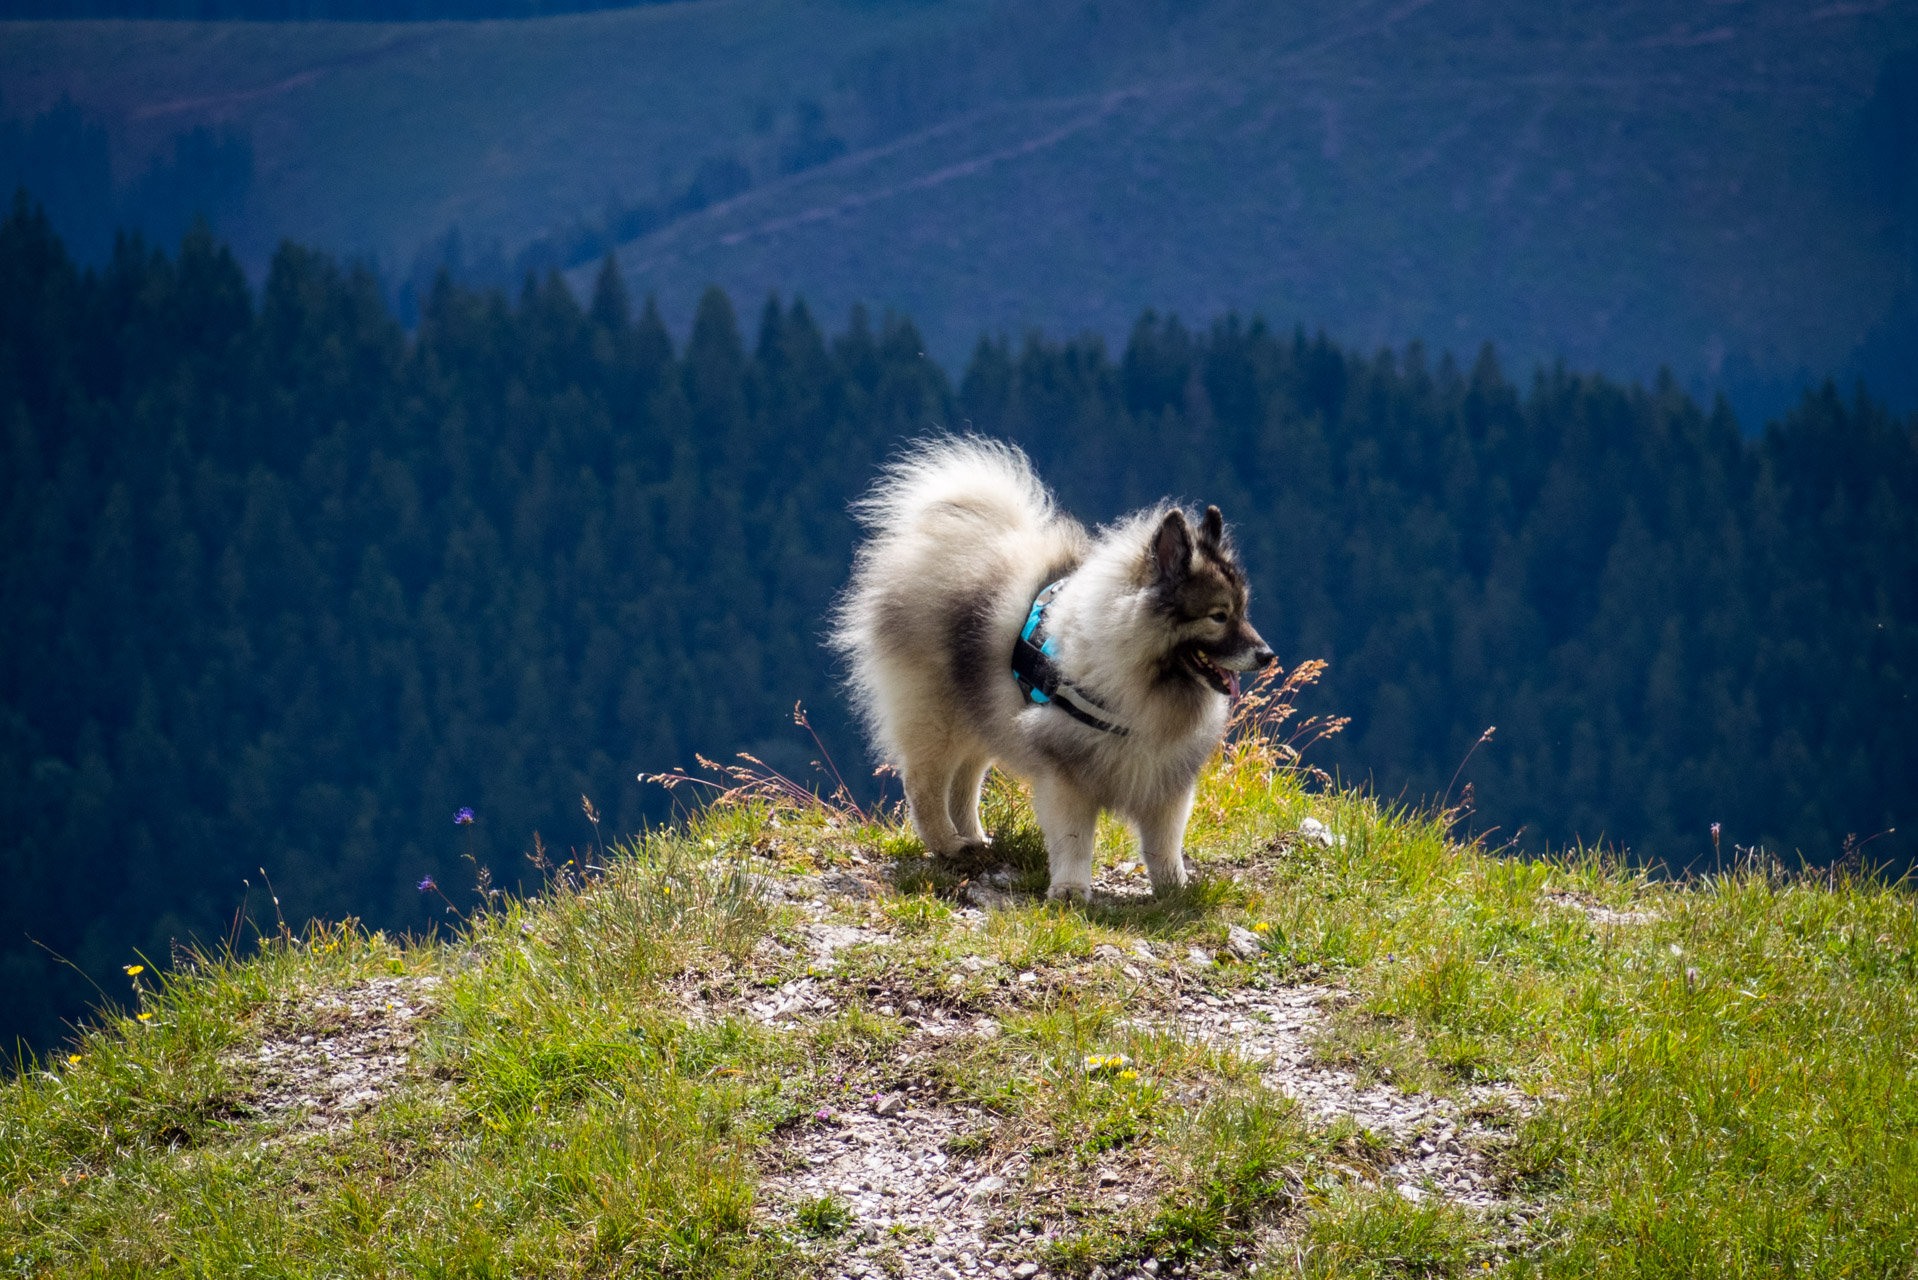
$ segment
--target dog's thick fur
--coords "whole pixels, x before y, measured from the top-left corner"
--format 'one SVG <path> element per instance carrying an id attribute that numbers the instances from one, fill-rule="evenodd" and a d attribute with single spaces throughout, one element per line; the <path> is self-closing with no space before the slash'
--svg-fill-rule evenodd
<path id="1" fill-rule="evenodd" d="M 1182 843 L 1198 773 L 1223 734 L 1238 673 L 1265 666 L 1274 656 L 1246 620 L 1247 588 L 1216 507 L 1196 522 L 1167 502 L 1091 534 L 1059 511 L 1021 451 L 973 436 L 920 442 L 891 464 L 853 511 L 869 531 L 835 611 L 833 645 L 848 662 L 852 695 L 879 752 L 901 773 L 914 825 L 931 853 L 952 856 L 985 841 L 978 813 L 981 784 L 991 763 L 1028 780 L 1050 857 L 1050 897 L 1085 897 L 1089 890 L 1097 814 L 1111 809 L 1134 825 L 1155 892 L 1186 883 Z M 1057 707 L 1027 703 L 1010 669 L 1014 648 L 1037 592 L 1061 578 L 1065 582 L 1044 615 L 1062 673 L 1128 729 L 1122 736 L 1085 725 Z"/>

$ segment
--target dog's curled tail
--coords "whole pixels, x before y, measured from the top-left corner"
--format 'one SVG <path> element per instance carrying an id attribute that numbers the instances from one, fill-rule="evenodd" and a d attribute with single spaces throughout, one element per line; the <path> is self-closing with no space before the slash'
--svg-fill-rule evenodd
<path id="1" fill-rule="evenodd" d="M 1003 531 L 1038 529 L 1054 519 L 1054 499 L 1034 472 L 1025 454 L 1015 446 L 975 436 L 943 435 L 917 441 L 885 466 L 869 494 L 853 503 L 850 511 L 876 541 L 916 531 L 932 532 L 949 521 Z"/>

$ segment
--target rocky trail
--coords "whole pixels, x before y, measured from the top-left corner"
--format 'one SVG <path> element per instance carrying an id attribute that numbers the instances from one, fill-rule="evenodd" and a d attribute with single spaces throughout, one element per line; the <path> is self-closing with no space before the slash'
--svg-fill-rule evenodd
<path id="1" fill-rule="evenodd" d="M 1436 1198 L 1502 1221 L 1510 1236 L 1542 1212 L 1501 1187 L 1493 1158 L 1532 1103 L 1511 1086 L 1471 1085 L 1449 1098 L 1404 1091 L 1387 1082 L 1360 1083 L 1354 1072 L 1319 1062 L 1313 1044 L 1346 991 L 1324 983 L 1218 991 L 1200 979 L 1222 958 L 1198 946 L 1170 956 L 1139 940 L 1129 951 L 1101 944 L 1091 959 L 1155 990 L 1157 1007 L 1126 1024 L 1137 1031 L 1171 1035 L 1253 1066 L 1261 1085 L 1298 1102 L 1312 1122 L 1325 1128 L 1346 1121 L 1370 1135 L 1378 1161 L 1356 1160 L 1342 1170 L 1355 1181 L 1387 1184 L 1413 1204 Z M 1037 1257 L 1056 1234 L 1043 1204 L 1021 1203 L 1052 1188 L 1025 1186 L 1031 1163 L 1020 1154 L 992 1161 L 953 1155 L 992 1121 L 979 1110 L 946 1106 L 932 1089 L 915 1086 L 874 1096 L 863 1110 L 823 1112 L 771 1157 L 761 1186 L 766 1213 L 789 1221 L 827 1197 L 842 1205 L 850 1223 L 849 1244 L 827 1275 L 1021 1278 L 1047 1275 Z M 801 928 L 816 959 L 827 962 L 845 947 L 891 943 L 885 930 L 828 923 L 837 905 L 866 896 L 869 881 L 843 876 L 768 878 L 763 889 L 814 918 Z M 751 1016 L 771 1026 L 792 1026 L 828 1015 L 837 1007 L 829 979 L 811 976 L 786 982 L 747 1004 Z M 917 1050 L 958 1036 L 997 1036 L 997 1021 L 913 1001 L 905 1016 L 914 1030 L 897 1057 L 910 1064 Z M 1031 899 L 1012 892 L 1009 867 L 984 872 L 959 889 L 961 928 L 983 928 L 988 909 L 1024 905 Z M 1152 1188 L 1114 1160 L 1095 1173 L 1095 1199 L 1116 1210 Z M 1094 895 L 1112 902 L 1149 898 L 1144 877 L 1125 869 L 1101 873 Z M 1250 959 L 1264 943 L 1248 930 L 1233 928 L 1227 947 Z M 1000 964 L 982 955 L 966 955 L 959 968 L 975 974 Z M 1014 993 L 1036 975 L 1008 974 Z M 1154 1259 L 1137 1276 L 1161 1274 Z"/>

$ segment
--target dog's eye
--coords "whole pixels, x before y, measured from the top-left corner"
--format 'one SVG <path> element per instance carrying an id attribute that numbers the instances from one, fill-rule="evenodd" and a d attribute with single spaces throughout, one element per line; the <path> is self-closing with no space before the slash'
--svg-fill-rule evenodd
<path id="1" fill-rule="evenodd" d="M 1229 616 L 1227 612 L 1221 610 L 1212 612 L 1209 616 L 1210 620 L 1216 623 L 1224 624 L 1229 620 Z"/>

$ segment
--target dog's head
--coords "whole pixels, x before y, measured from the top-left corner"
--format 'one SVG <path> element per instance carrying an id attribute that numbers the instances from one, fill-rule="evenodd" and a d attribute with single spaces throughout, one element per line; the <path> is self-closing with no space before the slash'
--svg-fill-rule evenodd
<path id="1" fill-rule="evenodd" d="M 1153 529 L 1146 551 L 1152 596 L 1173 637 L 1165 668 L 1168 677 L 1192 679 L 1228 697 L 1239 695 L 1239 674 L 1265 667 L 1276 657 L 1247 619 L 1248 591 L 1217 506 L 1208 506 L 1196 532 L 1181 509 L 1170 509 Z"/>

